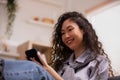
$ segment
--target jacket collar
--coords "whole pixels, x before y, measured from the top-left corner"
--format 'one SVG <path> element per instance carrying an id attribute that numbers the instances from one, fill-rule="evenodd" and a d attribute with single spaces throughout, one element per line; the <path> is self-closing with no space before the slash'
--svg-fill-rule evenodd
<path id="1" fill-rule="evenodd" d="M 80 63 L 84 63 L 86 60 L 90 60 L 87 58 L 94 58 L 93 52 L 89 49 L 85 50 L 75 61 L 73 61 L 74 55 L 74 53 L 72 53 L 69 59 L 64 62 L 66 64 L 70 64 L 74 62 Z"/>

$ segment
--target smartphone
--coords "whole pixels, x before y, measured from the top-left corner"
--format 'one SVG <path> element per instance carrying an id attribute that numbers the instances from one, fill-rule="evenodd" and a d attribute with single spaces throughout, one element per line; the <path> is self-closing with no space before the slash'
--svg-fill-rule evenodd
<path id="1" fill-rule="evenodd" d="M 38 56 L 37 55 L 37 50 L 33 48 L 25 51 L 26 57 L 27 59 L 31 61 L 32 60 L 29 58 L 33 58 L 41 64 L 43 63 L 40 61 Z"/>

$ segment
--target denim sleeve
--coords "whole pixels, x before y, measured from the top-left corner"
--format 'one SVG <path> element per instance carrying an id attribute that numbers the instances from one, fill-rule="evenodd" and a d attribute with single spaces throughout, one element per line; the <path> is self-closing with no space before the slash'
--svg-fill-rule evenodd
<path id="1" fill-rule="evenodd" d="M 39 65 L 38 65 L 35 63 L 31 61 L 21 60 L 4 60 L 3 73 L 5 80 L 54 80 L 54 78 L 44 69 Z"/>

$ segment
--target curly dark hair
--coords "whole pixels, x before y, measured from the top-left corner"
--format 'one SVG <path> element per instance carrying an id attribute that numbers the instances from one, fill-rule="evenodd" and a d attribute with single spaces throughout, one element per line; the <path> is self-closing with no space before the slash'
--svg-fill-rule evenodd
<path id="1" fill-rule="evenodd" d="M 105 53 L 103 47 L 102 49 L 102 44 L 99 40 L 98 42 L 98 36 L 97 36 L 95 31 L 92 26 L 90 22 L 80 13 L 74 11 L 72 12 L 67 12 L 60 16 L 57 23 L 56 22 L 54 29 L 55 27 L 53 34 L 52 48 L 51 63 L 53 64 L 51 64 L 53 68 L 57 71 L 63 66 L 62 63 L 68 59 L 73 52 L 73 50 L 72 50 L 63 43 L 61 36 L 62 36 L 61 29 L 64 21 L 68 19 L 69 19 L 77 24 L 81 30 L 82 28 L 83 32 L 84 30 L 83 41 L 85 45 L 87 49 L 88 48 L 92 51 L 93 51 L 95 56 L 99 55 L 99 54 L 104 56 L 108 59 L 109 63 L 109 70 L 110 74 L 108 74 L 113 76 L 113 73 L 111 67 L 111 61 L 109 59 L 107 54 Z"/>

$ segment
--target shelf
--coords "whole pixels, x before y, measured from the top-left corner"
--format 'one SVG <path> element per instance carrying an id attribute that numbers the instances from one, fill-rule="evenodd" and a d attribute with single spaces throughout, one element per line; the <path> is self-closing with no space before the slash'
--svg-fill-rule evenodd
<path id="1" fill-rule="evenodd" d="M 41 52 L 41 53 L 45 54 L 46 59 L 49 64 L 50 60 L 50 57 L 51 53 L 50 55 L 51 47 L 50 46 L 44 45 L 38 42 L 30 41 L 26 41 L 28 42 L 23 43 L 17 47 L 19 48 L 17 49 L 19 54 L 20 54 L 19 59 L 26 59 L 25 51 L 30 49 L 34 48 Z"/>
<path id="2" fill-rule="evenodd" d="M 6 52 L 0 51 L 0 55 L 1 57 L 12 58 L 16 58 L 16 60 L 19 56 L 19 54 L 17 53 Z"/>
<path id="3" fill-rule="evenodd" d="M 50 28 L 54 27 L 54 24 L 51 24 L 39 21 L 30 20 L 27 22 L 34 24 L 43 26 L 52 27 Z"/>

